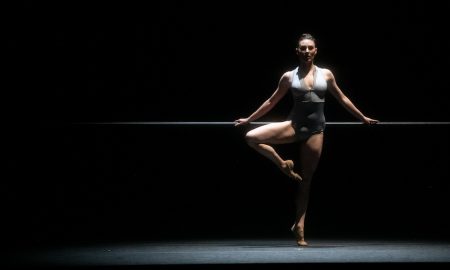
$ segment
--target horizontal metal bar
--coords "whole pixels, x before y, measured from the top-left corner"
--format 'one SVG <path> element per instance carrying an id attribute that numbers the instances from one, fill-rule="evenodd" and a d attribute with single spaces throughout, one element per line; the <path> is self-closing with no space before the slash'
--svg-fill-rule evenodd
<path id="1" fill-rule="evenodd" d="M 175 121 L 173 122 L 91 122 L 75 123 L 73 124 L 90 125 L 233 125 L 236 123 L 232 122 L 183 122 Z M 450 125 L 450 122 L 380 122 L 375 125 Z M 364 123 L 360 122 L 327 122 L 326 125 L 364 125 Z M 249 124 L 258 125 L 273 123 L 277 123 L 275 122 L 252 122 Z"/>

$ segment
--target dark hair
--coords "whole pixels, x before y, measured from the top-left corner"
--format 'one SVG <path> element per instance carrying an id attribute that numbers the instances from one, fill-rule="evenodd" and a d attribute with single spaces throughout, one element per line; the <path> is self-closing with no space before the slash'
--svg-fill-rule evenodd
<path id="1" fill-rule="evenodd" d="M 317 42 L 316 40 L 311 34 L 307 33 L 303 33 L 299 38 L 297 42 L 297 46 L 298 46 L 299 42 L 305 39 L 308 39 L 314 41 L 314 42 L 317 48 Z"/>

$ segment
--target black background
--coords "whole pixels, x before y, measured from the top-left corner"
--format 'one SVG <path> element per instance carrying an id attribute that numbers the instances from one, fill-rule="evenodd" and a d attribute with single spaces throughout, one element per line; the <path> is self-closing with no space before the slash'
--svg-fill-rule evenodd
<path id="1" fill-rule="evenodd" d="M 251 2 L 213 1 L 205 3 L 183 1 L 121 2 L 45 2 L 22 1 L 9 8 L 4 99 L 6 171 L 3 181 L 5 243 L 15 245 L 115 241 L 288 236 L 293 221 L 295 185 L 280 173 L 273 164 L 250 149 L 243 140 L 244 133 L 252 127 L 212 126 L 126 126 L 86 125 L 78 123 L 109 121 L 231 121 L 249 115 L 273 92 L 281 75 L 296 66 L 295 46 L 299 34 L 310 31 L 318 40 L 316 64 L 332 70 L 340 87 L 366 115 L 384 121 L 449 121 L 448 84 L 449 62 L 448 3 L 438 1 L 365 1 L 358 4 L 341 1 L 285 1 Z M 309 237 L 330 237 L 449 238 L 449 126 L 328 126 L 326 132 L 322 159 L 314 180 L 306 224 Z M 329 95 L 326 107 L 327 121 L 357 121 Z M 260 120 L 275 121 L 284 119 L 292 103 L 288 95 L 273 111 Z M 279 146 L 280 154 L 296 159 L 298 144 Z"/>

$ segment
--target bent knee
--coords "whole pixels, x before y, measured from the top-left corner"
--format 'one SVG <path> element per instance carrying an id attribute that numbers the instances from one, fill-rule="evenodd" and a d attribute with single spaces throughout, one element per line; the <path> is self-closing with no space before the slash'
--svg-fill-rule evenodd
<path id="1" fill-rule="evenodd" d="M 245 138 L 246 142 L 250 145 L 252 145 L 256 144 L 260 142 L 260 140 L 256 134 L 254 132 L 250 131 L 246 133 Z"/>

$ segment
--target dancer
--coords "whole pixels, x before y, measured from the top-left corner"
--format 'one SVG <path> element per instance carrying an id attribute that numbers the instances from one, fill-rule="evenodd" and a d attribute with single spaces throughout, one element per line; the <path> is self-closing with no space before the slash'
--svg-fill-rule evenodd
<path id="1" fill-rule="evenodd" d="M 339 88 L 333 74 L 330 70 L 314 65 L 314 59 L 317 53 L 316 40 L 311 34 L 305 33 L 299 37 L 296 52 L 299 62 L 298 67 L 283 74 L 274 93 L 253 113 L 248 117 L 235 120 L 235 126 L 248 124 L 258 119 L 269 112 L 281 99 L 290 90 L 294 98 L 294 105 L 286 121 L 266 124 L 253 129 L 246 134 L 245 138 L 249 146 L 273 162 L 285 174 L 298 182 L 298 191 L 296 201 L 296 209 L 295 222 L 291 229 L 299 246 L 307 246 L 304 235 L 305 217 L 309 198 L 309 194 L 312 178 L 318 164 L 321 155 L 325 126 L 324 105 L 326 91 L 330 92 L 340 103 L 349 112 L 365 124 L 377 124 L 378 120 L 366 117 Z M 300 157 L 298 174 L 294 169 L 294 162 L 290 160 L 284 160 L 276 151 L 272 145 L 289 143 L 300 142 Z"/>

